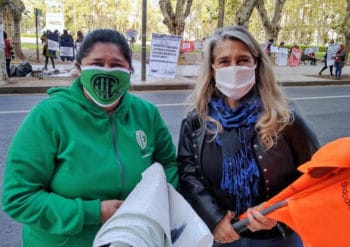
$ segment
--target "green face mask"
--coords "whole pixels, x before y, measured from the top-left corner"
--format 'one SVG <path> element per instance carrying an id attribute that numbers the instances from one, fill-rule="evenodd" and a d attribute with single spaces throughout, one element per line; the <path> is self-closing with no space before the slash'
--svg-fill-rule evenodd
<path id="1" fill-rule="evenodd" d="M 119 99 L 130 87 L 130 71 L 127 69 L 119 67 L 117 68 L 111 68 L 107 69 L 102 67 L 96 66 L 82 66 L 81 71 L 80 80 L 86 92 L 90 97 L 98 106 L 103 107 L 107 107 L 112 105 L 119 100 Z"/>

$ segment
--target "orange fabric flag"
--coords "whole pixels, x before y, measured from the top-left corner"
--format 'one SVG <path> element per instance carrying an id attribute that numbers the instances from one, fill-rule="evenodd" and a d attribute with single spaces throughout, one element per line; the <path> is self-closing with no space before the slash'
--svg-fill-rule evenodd
<path id="1" fill-rule="evenodd" d="M 289 186 L 274 197 L 264 204 L 264 208 L 271 206 L 278 202 L 285 200 L 288 204 L 268 214 L 269 217 L 285 223 L 300 235 L 305 247 L 341 247 L 350 246 L 350 145 L 350 137 L 338 139 L 323 146 L 313 155 L 311 160 L 298 167 L 304 174 Z"/>

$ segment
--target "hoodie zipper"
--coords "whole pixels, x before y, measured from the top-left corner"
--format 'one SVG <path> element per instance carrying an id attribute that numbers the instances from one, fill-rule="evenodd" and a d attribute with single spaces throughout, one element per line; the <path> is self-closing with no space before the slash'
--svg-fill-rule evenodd
<path id="1" fill-rule="evenodd" d="M 120 171 L 120 185 L 121 195 L 122 195 L 124 191 L 125 173 L 123 164 L 118 154 L 117 146 L 116 131 L 116 127 L 114 119 L 114 115 L 113 113 L 110 117 L 109 115 L 110 121 L 110 123 L 112 131 L 112 135 L 113 147 L 115 155 Z"/>

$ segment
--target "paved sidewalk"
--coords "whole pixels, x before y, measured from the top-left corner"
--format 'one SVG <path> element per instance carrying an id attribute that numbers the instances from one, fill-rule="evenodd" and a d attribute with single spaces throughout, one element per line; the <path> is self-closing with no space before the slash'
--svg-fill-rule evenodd
<path id="1" fill-rule="evenodd" d="M 297 67 L 290 67 L 286 66 L 282 67 L 274 66 L 274 69 L 277 81 L 283 86 L 295 86 L 326 85 L 341 85 L 350 84 L 350 67 L 346 65 L 343 69 L 344 78 L 340 80 L 334 80 L 329 74 L 329 69 L 325 70 L 322 76 L 317 75 L 322 67 L 322 63 L 314 66 L 303 64 Z M 147 76 L 147 67 L 146 70 L 146 81 L 141 81 L 141 63 L 134 60 L 135 73 L 133 74 L 131 79 L 132 83 L 132 90 L 138 91 L 145 90 L 184 90 L 191 89 L 194 87 L 198 69 L 198 65 L 177 65 L 176 77 L 172 79 L 164 78 L 154 78 Z M 45 93 L 48 88 L 55 86 L 69 86 L 74 78 L 74 68 L 73 64 L 59 64 L 56 68 L 60 71 L 59 74 L 46 75 L 41 79 L 34 77 L 21 77 L 11 78 L 9 84 L 5 85 L 0 85 L 0 94 L 21 93 Z M 33 69 L 41 69 L 42 65 L 33 65 Z"/>

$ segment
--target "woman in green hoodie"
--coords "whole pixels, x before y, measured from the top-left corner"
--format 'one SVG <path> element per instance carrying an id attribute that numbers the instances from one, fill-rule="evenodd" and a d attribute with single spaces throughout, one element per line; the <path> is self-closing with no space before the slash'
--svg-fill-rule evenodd
<path id="1" fill-rule="evenodd" d="M 77 55 L 76 65 L 80 75 L 69 88 L 53 88 L 48 91 L 49 96 L 32 109 L 26 117 L 15 135 L 8 151 L 3 186 L 3 195 L 2 202 L 3 210 L 16 220 L 23 223 L 23 247 L 38 247 L 65 246 L 74 247 L 91 247 L 95 235 L 102 224 L 115 213 L 122 202 L 141 179 L 141 173 L 155 161 L 163 164 L 168 181 L 176 188 L 178 182 L 175 147 L 170 134 L 156 107 L 152 104 L 141 99 L 128 92 L 130 85 L 130 75 L 133 71 L 131 51 L 125 38 L 117 31 L 106 29 L 97 29 L 86 36 Z"/>

